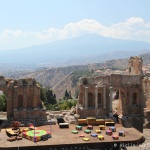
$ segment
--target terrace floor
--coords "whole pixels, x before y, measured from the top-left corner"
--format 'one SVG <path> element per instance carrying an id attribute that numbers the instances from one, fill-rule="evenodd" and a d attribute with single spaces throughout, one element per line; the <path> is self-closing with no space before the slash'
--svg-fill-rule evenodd
<path id="1" fill-rule="evenodd" d="M 40 147 L 41 148 L 45 146 L 49 149 L 54 147 L 58 147 L 76 146 L 84 146 L 88 147 L 92 146 L 92 144 L 96 145 L 100 145 L 99 146 L 104 144 L 107 145 L 108 143 L 111 144 L 119 143 L 120 142 L 130 143 L 138 141 L 143 135 L 142 133 L 133 128 L 125 128 L 120 125 L 121 124 L 116 124 L 116 132 L 113 133 L 117 134 L 119 131 L 120 130 L 124 130 L 126 135 L 125 137 L 119 137 L 119 140 L 113 140 L 111 136 L 105 134 L 106 130 L 110 127 L 106 127 L 106 129 L 101 131 L 103 132 L 100 134 L 103 135 L 105 139 L 104 141 L 100 141 L 97 137 L 91 137 L 91 135 L 89 134 L 84 133 L 84 131 L 86 128 L 86 126 L 83 126 L 81 132 L 80 130 L 78 134 L 74 134 L 70 132 L 73 130 L 75 130 L 76 125 L 69 125 L 69 128 L 65 128 L 61 129 L 60 130 L 59 125 L 52 125 L 42 126 L 38 128 L 40 129 L 50 131 L 52 135 L 53 136 L 46 141 L 33 142 L 28 140 L 24 138 L 22 140 L 10 142 L 6 140 L 9 138 L 6 134 L 5 129 L 2 129 L 0 135 L 0 149 L 8 148 L 12 149 L 16 148 L 20 150 L 28 147 L 35 149 L 36 147 Z M 88 141 L 83 141 L 81 137 L 79 137 L 79 133 L 80 134 L 82 133 L 87 137 L 91 139 Z M 91 133 L 95 133 L 96 132 L 94 131 L 99 129 L 99 126 L 94 126 L 92 131 L 91 132 Z"/>

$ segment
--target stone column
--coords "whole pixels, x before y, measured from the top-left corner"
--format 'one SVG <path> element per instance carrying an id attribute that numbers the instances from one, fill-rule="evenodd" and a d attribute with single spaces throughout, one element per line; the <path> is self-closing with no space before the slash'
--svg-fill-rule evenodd
<path id="1" fill-rule="evenodd" d="M 88 87 L 85 87 L 85 109 L 89 108 L 88 107 Z"/>
<path id="2" fill-rule="evenodd" d="M 148 83 L 146 79 L 145 84 L 145 91 L 147 94 L 148 90 Z"/>
<path id="3" fill-rule="evenodd" d="M 13 100 L 12 95 L 11 97 L 11 93 L 7 98 L 7 117 L 11 117 L 9 116 L 13 117 L 14 111 L 14 109 L 12 105 L 13 105 L 13 101 L 12 103 Z"/>
<path id="4" fill-rule="evenodd" d="M 77 102 L 77 108 L 79 108 L 79 97 L 78 95 Z"/>
<path id="5" fill-rule="evenodd" d="M 103 109 L 106 109 L 106 87 L 107 86 L 103 85 Z"/>
<path id="6" fill-rule="evenodd" d="M 77 108 L 79 108 L 79 103 L 80 93 L 79 93 L 77 101 Z M 80 88 L 80 84 L 79 82 L 79 86 Z M 82 96 L 82 98 L 83 98 L 83 97 Z"/>
<path id="7" fill-rule="evenodd" d="M 96 84 L 95 89 L 95 109 L 98 109 L 98 88 Z"/>
<path id="8" fill-rule="evenodd" d="M 147 80 L 147 94 L 149 98 L 150 90 L 150 83 L 148 79 Z"/>
<path id="9" fill-rule="evenodd" d="M 27 93 L 26 92 L 26 87 L 22 87 L 23 89 L 22 88 L 23 92 L 22 94 L 23 98 L 23 107 L 25 111 L 28 105 L 28 102 L 26 98 Z"/>
<path id="10" fill-rule="evenodd" d="M 112 117 L 112 87 L 108 88 L 110 89 L 110 96 L 109 94 L 110 98 L 110 103 L 109 116 Z"/>
<path id="11" fill-rule="evenodd" d="M 122 94 L 120 88 L 119 91 L 119 103 L 120 107 L 119 105 L 120 109 L 120 113 L 122 114 Z M 129 93 L 129 103 L 128 103 L 130 106 L 130 92 Z M 129 87 L 129 91 L 130 91 L 132 91 L 130 89 Z"/>
<path id="12" fill-rule="evenodd" d="M 149 88 L 148 89 L 148 96 L 150 99 L 150 80 L 148 80 L 149 87 L 148 85 Z"/>
<path id="13" fill-rule="evenodd" d="M 34 108 L 37 108 L 38 106 L 37 100 L 38 101 L 36 94 L 39 92 L 36 87 L 32 87 L 33 96 L 32 97 L 33 101 L 32 104 Z"/>

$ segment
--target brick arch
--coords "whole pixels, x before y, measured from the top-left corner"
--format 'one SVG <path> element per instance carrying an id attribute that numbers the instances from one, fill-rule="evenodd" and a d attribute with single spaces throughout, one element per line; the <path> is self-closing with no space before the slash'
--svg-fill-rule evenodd
<path id="1" fill-rule="evenodd" d="M 85 77 L 83 80 L 83 84 L 86 85 L 88 85 L 88 81 Z"/>

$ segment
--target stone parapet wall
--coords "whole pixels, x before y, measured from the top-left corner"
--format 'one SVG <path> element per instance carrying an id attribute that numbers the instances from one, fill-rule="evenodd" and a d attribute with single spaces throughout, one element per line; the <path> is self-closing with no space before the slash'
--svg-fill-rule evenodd
<path id="1" fill-rule="evenodd" d="M 42 119 L 46 119 L 46 111 L 44 110 L 19 110 L 21 111 L 17 110 L 15 111 L 14 112 L 14 118 L 15 120 L 22 119 L 27 119 L 25 118 L 30 119 L 30 118 L 33 119 L 38 118 Z"/>
<path id="2" fill-rule="evenodd" d="M 95 77 L 91 78 L 91 77 L 86 78 L 87 80 L 87 85 L 97 85 L 98 81 L 99 82 L 103 85 L 103 84 L 108 85 L 123 85 L 128 83 L 132 85 L 140 85 L 141 83 L 141 77 L 142 79 L 141 75 L 128 75 L 114 74 L 110 74 L 112 75 L 103 76 Z M 81 79 L 80 77 L 78 84 L 80 85 L 78 86 L 83 85 L 85 84 L 83 82 L 85 78 L 83 77 Z"/>
<path id="3" fill-rule="evenodd" d="M 83 117 L 96 116 L 106 116 L 106 111 L 102 109 L 100 110 L 101 109 L 97 110 L 89 110 L 91 109 L 85 110 L 86 109 L 82 110 L 77 110 L 77 114 L 79 114 L 81 118 Z"/>
<path id="4" fill-rule="evenodd" d="M 143 115 L 142 111 L 145 106 L 145 96 L 143 90 L 142 82 L 143 82 L 142 63 L 143 63 L 142 58 L 138 57 L 131 57 L 129 60 L 128 66 L 129 72 L 128 74 L 113 74 L 103 75 L 95 77 L 83 77 L 79 79 L 79 96 L 77 106 L 78 108 L 82 107 L 83 109 L 84 110 L 77 112 L 84 115 L 96 115 L 96 110 L 98 110 L 101 112 L 97 115 L 107 115 L 109 114 L 111 116 L 113 112 L 112 107 L 112 102 L 114 98 L 113 95 L 116 91 L 116 95 L 118 92 L 118 97 L 119 103 L 117 113 L 123 115 L 139 115 L 143 116 Z M 101 111 L 104 110 L 106 111 Z"/>

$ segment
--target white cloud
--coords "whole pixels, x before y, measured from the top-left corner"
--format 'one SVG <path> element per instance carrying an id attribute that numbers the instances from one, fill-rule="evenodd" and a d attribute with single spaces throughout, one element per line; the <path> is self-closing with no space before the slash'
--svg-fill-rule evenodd
<path id="1" fill-rule="evenodd" d="M 71 38 L 83 35 L 85 34 L 96 33 L 100 35 L 115 38 L 126 39 L 130 39 L 148 42 L 150 42 L 150 22 L 145 23 L 144 19 L 136 17 L 132 17 L 124 21 L 108 26 L 106 26 L 99 22 L 95 20 L 88 19 L 84 19 L 78 22 L 74 23 L 70 23 L 64 26 L 65 27 L 61 29 L 55 28 L 49 28 L 46 30 L 41 31 L 37 32 L 32 32 L 30 31 L 26 32 L 20 29 L 14 30 L 7 29 L 3 31 L 0 35 L 0 49 L 16 48 L 28 46 L 36 44 L 41 44 L 54 41 Z M 11 45 L 12 43 L 12 47 L 10 47 Z"/>

